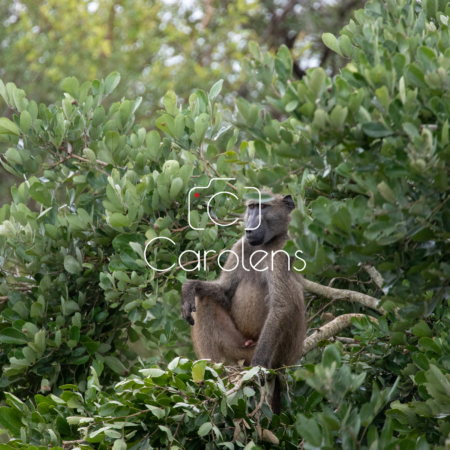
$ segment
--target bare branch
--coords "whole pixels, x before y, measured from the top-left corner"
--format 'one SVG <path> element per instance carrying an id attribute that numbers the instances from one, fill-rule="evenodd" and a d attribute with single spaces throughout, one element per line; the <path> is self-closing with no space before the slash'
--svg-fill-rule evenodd
<path id="1" fill-rule="evenodd" d="M 304 278 L 303 281 L 303 285 L 306 290 L 319 296 L 331 299 L 331 300 L 340 299 L 358 303 L 375 310 L 382 314 L 386 314 L 386 311 L 378 307 L 379 300 L 370 296 L 359 292 L 343 289 L 338 289 L 324 286 L 313 282 Z"/>
<path id="2" fill-rule="evenodd" d="M 318 343 L 322 340 L 331 338 L 337 334 L 345 328 L 349 327 L 351 324 L 351 319 L 354 318 L 360 319 L 365 317 L 378 325 L 378 321 L 373 317 L 362 314 L 352 313 L 354 314 L 346 314 L 339 316 L 330 322 L 323 326 L 313 334 L 305 339 L 304 346 L 303 355 L 307 354 L 308 352 L 317 347 Z"/>
<path id="3" fill-rule="evenodd" d="M 381 289 L 384 282 L 384 280 L 380 273 L 376 270 L 374 266 L 366 265 L 362 266 L 370 276 L 373 282 Z"/>
<path id="4" fill-rule="evenodd" d="M 206 11 L 202 20 L 201 25 L 202 29 L 205 29 L 208 25 L 213 15 L 215 10 L 212 4 L 212 0 L 206 0 L 205 3 Z"/>

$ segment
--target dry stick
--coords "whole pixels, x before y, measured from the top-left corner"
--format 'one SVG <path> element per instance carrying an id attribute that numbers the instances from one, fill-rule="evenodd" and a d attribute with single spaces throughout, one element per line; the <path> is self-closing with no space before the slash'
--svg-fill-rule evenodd
<path id="1" fill-rule="evenodd" d="M 334 298 L 336 299 L 333 299 L 327 304 L 323 307 L 315 314 L 310 318 L 307 321 L 308 324 L 310 322 L 324 310 L 333 303 L 338 300 L 340 299 L 338 298 Z"/>
<path id="2" fill-rule="evenodd" d="M 311 292 L 319 296 L 327 298 L 334 300 L 339 298 L 353 302 L 356 302 L 373 309 L 384 315 L 387 313 L 383 309 L 378 307 L 379 300 L 375 298 L 365 294 L 359 292 L 343 289 L 339 289 L 327 287 L 311 281 L 304 278 L 302 282 L 304 287 L 307 291 Z"/>
<path id="3" fill-rule="evenodd" d="M 253 411 L 247 416 L 252 417 L 260 410 L 265 399 L 265 391 L 261 386 L 260 389 L 260 401 Z"/>
<path id="4" fill-rule="evenodd" d="M 349 327 L 351 324 L 351 319 L 353 318 L 360 319 L 365 317 L 378 325 L 378 321 L 374 318 L 363 314 L 352 313 L 350 314 L 346 314 L 339 316 L 333 320 L 323 326 L 312 335 L 305 339 L 304 344 L 303 355 L 304 355 L 313 349 L 317 347 L 318 343 L 322 340 L 327 339 L 334 336 L 345 328 Z"/>
<path id="5" fill-rule="evenodd" d="M 336 340 L 341 342 L 345 344 L 359 344 L 359 341 L 356 340 L 352 338 L 336 336 L 335 337 Z"/>
<path id="6" fill-rule="evenodd" d="M 241 378 L 235 385 L 234 387 L 227 391 L 225 395 L 228 396 L 229 396 L 234 393 L 238 391 L 242 386 L 243 382 L 243 378 Z"/>
<path id="7" fill-rule="evenodd" d="M 74 445 L 78 444 L 82 444 L 84 443 L 88 444 L 88 442 L 86 440 L 82 439 L 78 440 L 68 441 L 63 441 L 63 448 L 65 448 L 69 449 L 69 446 L 71 449 Z"/>
<path id="8" fill-rule="evenodd" d="M 186 415 L 186 413 L 183 413 L 179 421 L 175 432 L 172 438 L 169 448 L 172 448 L 172 445 L 177 434 L 181 423 Z"/>

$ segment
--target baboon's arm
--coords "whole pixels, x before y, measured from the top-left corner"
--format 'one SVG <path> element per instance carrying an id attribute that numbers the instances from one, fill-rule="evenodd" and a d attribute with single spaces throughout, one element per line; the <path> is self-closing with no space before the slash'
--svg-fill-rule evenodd
<path id="1" fill-rule="evenodd" d="M 279 345 L 284 339 L 285 335 L 290 333 L 293 320 L 298 320 L 296 312 L 297 310 L 295 304 L 292 299 L 296 297 L 302 296 L 301 287 L 296 280 L 295 274 L 290 271 L 288 261 L 286 255 L 277 253 L 274 257 L 274 270 L 267 271 L 269 292 L 269 313 L 266 319 L 258 341 L 252 361 L 252 366 L 260 365 L 267 368 L 271 368 L 273 362 L 273 358 L 276 352 L 280 351 Z"/>
<path id="2" fill-rule="evenodd" d="M 253 366 L 261 366 L 267 368 L 271 368 L 272 359 L 278 345 L 278 339 L 280 331 L 280 323 L 279 319 L 274 311 L 270 311 L 260 335 L 251 364 Z"/>
<path id="3" fill-rule="evenodd" d="M 210 296 L 221 306 L 227 310 L 230 308 L 232 299 L 235 293 L 240 280 L 239 271 L 235 270 L 228 272 L 224 270 L 221 274 L 219 279 L 214 281 L 189 280 L 184 283 L 182 287 L 181 306 L 183 318 L 191 325 L 195 323 L 191 312 L 196 312 L 195 301 L 196 296 L 200 300 Z M 229 269 L 235 267 L 236 259 L 235 255 L 231 253 L 224 267 L 225 269 Z"/>

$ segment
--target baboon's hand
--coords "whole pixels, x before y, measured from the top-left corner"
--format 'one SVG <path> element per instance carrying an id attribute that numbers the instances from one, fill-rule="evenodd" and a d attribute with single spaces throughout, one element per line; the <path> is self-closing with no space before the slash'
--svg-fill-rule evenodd
<path id="1" fill-rule="evenodd" d="M 192 312 L 196 312 L 195 301 L 195 287 L 194 283 L 187 281 L 182 287 L 181 306 L 182 316 L 192 327 L 195 323 L 195 322 L 192 316 Z"/>
<path id="2" fill-rule="evenodd" d="M 196 312 L 195 303 L 196 302 L 192 303 L 185 302 L 187 303 L 182 304 L 181 308 L 182 310 L 182 316 L 192 327 L 195 323 L 195 322 L 192 316 L 192 312 Z"/>

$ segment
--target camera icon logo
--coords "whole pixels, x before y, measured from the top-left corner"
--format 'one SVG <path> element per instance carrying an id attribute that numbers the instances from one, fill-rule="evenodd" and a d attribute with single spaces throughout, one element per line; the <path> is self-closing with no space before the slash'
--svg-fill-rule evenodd
<path id="1" fill-rule="evenodd" d="M 220 181 L 232 181 L 236 178 L 212 178 L 209 183 L 206 187 L 195 187 L 190 190 L 188 196 L 188 222 L 190 227 L 194 230 L 203 230 L 206 228 L 198 228 L 194 226 L 191 222 L 191 206 L 194 198 L 199 198 L 200 194 L 198 191 L 209 188 L 213 182 Z M 234 221 L 226 224 L 217 223 L 211 215 L 210 206 L 212 200 L 217 196 L 221 194 L 229 195 L 233 196 L 237 200 L 239 200 L 237 196 L 234 193 L 225 191 L 221 191 L 211 196 L 207 203 L 207 210 L 208 216 L 211 221 L 219 226 L 224 227 L 230 226 L 236 223 L 238 221 L 237 217 Z M 251 189 L 255 190 L 258 194 L 259 198 L 259 222 L 257 226 L 253 228 L 246 228 L 246 230 L 255 230 L 260 226 L 261 222 L 261 193 L 258 188 L 252 187 L 245 187 L 245 189 Z"/>

